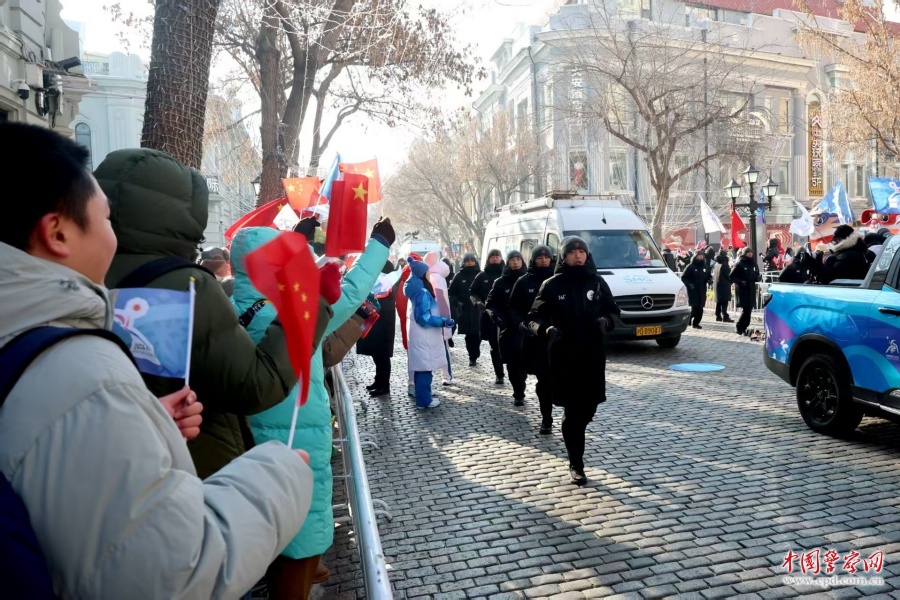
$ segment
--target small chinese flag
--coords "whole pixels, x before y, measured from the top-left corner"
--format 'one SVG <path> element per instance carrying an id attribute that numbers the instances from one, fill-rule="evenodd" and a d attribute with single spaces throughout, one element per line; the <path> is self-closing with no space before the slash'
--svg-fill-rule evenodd
<path id="1" fill-rule="evenodd" d="M 244 215 L 240 218 L 226 230 L 224 236 L 230 243 L 238 230 L 246 227 L 274 227 L 273 223 L 278 214 L 288 202 L 286 197 L 281 197 L 266 204 Z"/>
<path id="2" fill-rule="evenodd" d="M 272 241 L 245 256 L 247 272 L 252 283 L 275 307 L 285 332 L 290 360 L 301 385 L 297 401 L 302 406 L 306 401 L 310 385 L 310 364 L 313 353 L 313 336 L 317 319 L 320 278 L 319 270 L 309 249 L 306 238 L 300 233 L 284 232 Z"/>
<path id="3" fill-rule="evenodd" d="M 739 233 L 746 230 L 746 226 L 741 218 L 735 210 L 732 210 L 731 217 L 731 246 L 736 249 L 744 247 L 747 244 L 739 237 Z"/>
<path id="4" fill-rule="evenodd" d="M 381 187 L 377 159 L 370 160 L 359 163 L 340 163 L 339 167 L 342 173 L 347 174 L 357 174 L 366 176 L 369 180 L 369 195 L 366 201 L 370 204 L 374 204 L 382 200 Z"/>
<path id="5" fill-rule="evenodd" d="M 282 180 L 285 191 L 289 202 L 294 210 L 299 211 L 305 209 L 314 204 L 318 200 L 321 181 L 316 177 L 304 177 L 300 178 L 290 178 Z"/>
<path id="6" fill-rule="evenodd" d="M 337 257 L 347 254 L 364 251 L 366 243 L 368 180 L 365 176 L 352 174 L 345 174 L 344 179 L 333 183 L 331 200 L 329 212 L 329 222 L 326 243 L 325 255 L 331 257 Z"/>

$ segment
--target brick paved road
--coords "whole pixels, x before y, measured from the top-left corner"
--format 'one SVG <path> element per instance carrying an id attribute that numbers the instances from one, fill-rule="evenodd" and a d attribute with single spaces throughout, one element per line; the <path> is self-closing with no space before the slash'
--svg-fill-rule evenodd
<path id="1" fill-rule="evenodd" d="M 680 594 L 693 598 L 818 596 L 852 597 L 900 590 L 900 477 L 896 465 L 900 450 L 900 426 L 868 418 L 852 440 L 836 440 L 809 432 L 797 412 L 791 389 L 763 368 L 760 345 L 714 324 L 686 336 L 676 350 L 662 350 L 652 343 L 622 344 L 611 349 L 608 370 L 608 403 L 601 405 L 589 431 L 586 459 L 589 484 L 580 489 L 568 483 L 558 415 L 553 437 L 538 436 L 539 415 L 531 381 L 526 407 L 513 408 L 510 386 L 494 386 L 489 361 L 469 369 L 460 343 L 453 353 L 459 385 L 436 392 L 442 403 L 437 410 L 418 412 L 406 394 L 405 353 L 394 358 L 393 396 L 372 403 L 367 413 L 360 411 L 360 427 L 375 434 L 382 449 L 366 452 L 374 496 L 389 502 L 395 519 L 380 526 L 398 597 L 469 598 L 608 597 L 656 598 Z M 857 550 L 864 558 L 879 549 L 886 553 L 883 587 L 785 587 L 780 564 L 789 549 L 798 553 L 816 549 Z M 335 574 L 324 589 L 324 597 L 363 597 L 355 551 L 342 526 L 327 561 Z M 357 356 L 348 371 L 355 394 L 362 396 L 373 375 L 370 359 Z M 711 374 L 682 374 L 665 370 L 669 364 L 693 361 L 720 362 L 727 370 Z"/>

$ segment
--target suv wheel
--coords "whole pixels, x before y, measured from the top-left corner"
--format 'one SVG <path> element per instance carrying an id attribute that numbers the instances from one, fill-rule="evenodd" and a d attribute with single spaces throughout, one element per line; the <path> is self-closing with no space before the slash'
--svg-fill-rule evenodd
<path id="1" fill-rule="evenodd" d="M 861 407 L 853 401 L 847 374 L 829 354 L 816 354 L 806 359 L 801 367 L 798 376 L 796 389 L 798 406 L 801 415 L 809 428 L 816 432 L 834 436 L 838 436 L 850 433 L 859 425 L 864 413 Z"/>
<path id="2" fill-rule="evenodd" d="M 671 348 L 675 348 L 679 343 L 682 335 L 676 335 L 674 336 L 657 338 L 656 343 L 662 348 L 670 349 Z"/>

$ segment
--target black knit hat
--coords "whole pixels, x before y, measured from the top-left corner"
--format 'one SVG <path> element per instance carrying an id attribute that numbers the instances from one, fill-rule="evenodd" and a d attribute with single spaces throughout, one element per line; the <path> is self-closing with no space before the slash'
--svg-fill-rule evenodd
<path id="1" fill-rule="evenodd" d="M 514 258 L 519 258 L 524 264 L 524 258 L 520 251 L 515 250 L 511 250 L 508 254 L 506 258 L 506 263 L 508 264 L 510 260 Z"/>
<path id="2" fill-rule="evenodd" d="M 845 225 L 841 225 L 834 230 L 833 237 L 833 241 L 838 241 L 846 239 L 850 237 L 854 233 L 854 229 L 849 225 L 843 224 Z"/>
<path id="3" fill-rule="evenodd" d="M 490 257 L 496 256 L 502 259 L 503 257 L 502 252 L 498 249 L 494 249 L 489 252 L 487 257 L 489 261 Z"/>
<path id="4" fill-rule="evenodd" d="M 471 252 L 469 252 L 464 254 L 463 259 L 463 263 L 470 261 L 477 263 L 477 259 L 475 254 Z"/>
<path id="5" fill-rule="evenodd" d="M 553 255 L 551 250 L 548 246 L 544 245 L 537 245 L 532 251 L 531 257 L 531 261 L 534 262 L 538 258 L 544 256 L 551 258 L 552 261 Z"/>
<path id="6" fill-rule="evenodd" d="M 575 250 L 582 250 L 588 253 L 590 252 L 586 242 L 581 238 L 577 236 L 568 236 L 562 240 L 562 245 L 561 256 L 564 257 L 569 253 Z"/>

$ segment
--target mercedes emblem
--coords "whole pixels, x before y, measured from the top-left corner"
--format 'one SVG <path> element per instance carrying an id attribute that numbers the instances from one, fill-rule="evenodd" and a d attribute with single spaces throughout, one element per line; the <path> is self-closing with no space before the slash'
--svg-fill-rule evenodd
<path id="1" fill-rule="evenodd" d="M 653 299 L 649 296 L 643 296 L 641 299 L 641 305 L 645 310 L 649 310 L 653 308 L 654 304 Z"/>

